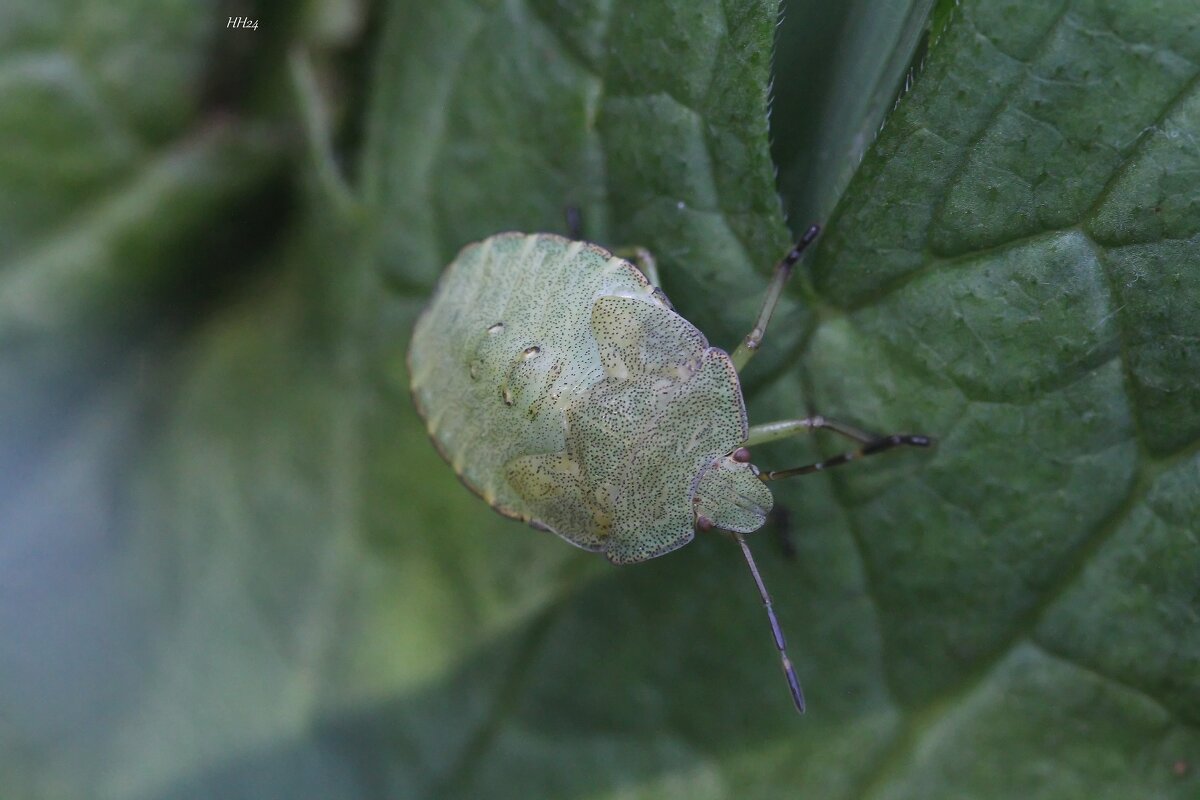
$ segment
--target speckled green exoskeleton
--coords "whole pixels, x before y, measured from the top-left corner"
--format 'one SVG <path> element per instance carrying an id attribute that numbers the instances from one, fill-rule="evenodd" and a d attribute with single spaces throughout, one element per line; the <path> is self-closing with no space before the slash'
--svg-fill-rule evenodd
<path id="1" fill-rule="evenodd" d="M 434 443 L 464 483 L 500 513 L 554 533 L 619 565 L 643 561 L 673 551 L 693 540 L 695 529 L 729 531 L 740 545 L 764 603 L 796 706 L 803 712 L 804 702 L 770 599 L 742 534 L 761 528 L 774 502 L 766 482 L 829 467 L 898 445 L 928 445 L 928 438 L 913 435 L 873 436 L 819 416 L 749 427 L 738 374 L 760 345 L 770 316 L 794 264 L 819 231 L 815 225 L 777 266 L 756 325 L 732 355 L 709 345 L 703 333 L 676 312 L 659 287 L 653 260 L 645 250 L 630 251 L 640 267 L 596 245 L 549 234 L 502 233 L 465 247 L 446 269 L 429 304 L 417 322 L 409 350 L 412 393 Z M 859 448 L 815 465 L 764 473 L 750 463 L 749 446 L 822 427 L 858 440 Z"/>

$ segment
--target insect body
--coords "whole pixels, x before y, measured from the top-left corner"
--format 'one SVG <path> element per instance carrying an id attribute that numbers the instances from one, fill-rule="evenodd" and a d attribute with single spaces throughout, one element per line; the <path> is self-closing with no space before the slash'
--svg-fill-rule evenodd
<path id="1" fill-rule="evenodd" d="M 874 437 L 818 417 L 749 428 L 737 372 L 757 349 L 774 305 L 793 264 L 818 231 L 815 226 L 778 266 L 757 326 L 732 356 L 709 345 L 702 332 L 674 311 L 665 295 L 635 265 L 597 246 L 548 234 L 503 233 L 464 248 L 447 268 L 430 303 L 416 324 L 408 354 L 413 396 L 436 446 L 462 480 L 499 512 L 558 535 L 619 565 L 660 556 L 690 542 L 697 528 L 729 530 L 737 538 L 765 604 L 797 708 L 803 711 L 804 701 L 768 596 L 742 534 L 761 528 L 773 502 L 765 481 L 830 466 L 899 444 L 929 444 L 922 436 Z M 777 473 L 762 473 L 752 465 L 746 445 L 822 427 L 859 439 L 861 448 L 823 463 Z"/>

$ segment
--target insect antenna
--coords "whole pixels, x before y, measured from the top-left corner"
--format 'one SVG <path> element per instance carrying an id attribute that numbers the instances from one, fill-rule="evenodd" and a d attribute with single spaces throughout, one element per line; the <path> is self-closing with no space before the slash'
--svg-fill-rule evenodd
<path id="1" fill-rule="evenodd" d="M 794 704 L 800 713 L 805 713 L 805 700 L 798 678 L 786 650 L 786 641 L 774 610 L 771 598 L 759 572 L 749 547 L 742 533 L 731 532 L 741 549 L 757 587 L 769 620 L 775 644 L 779 652 L 783 671 L 788 682 Z"/>

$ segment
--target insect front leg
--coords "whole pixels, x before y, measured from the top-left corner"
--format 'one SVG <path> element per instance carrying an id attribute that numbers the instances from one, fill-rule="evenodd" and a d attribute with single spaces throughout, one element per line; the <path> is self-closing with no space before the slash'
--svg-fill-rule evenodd
<path id="1" fill-rule="evenodd" d="M 765 481 L 776 480 L 820 471 L 901 446 L 930 447 L 934 441 L 928 436 L 916 434 L 895 434 L 881 435 L 870 433 L 841 422 L 818 415 L 812 417 L 768 423 L 750 427 L 746 447 L 786 438 L 819 429 L 828 430 L 858 442 L 859 447 L 816 463 L 778 471 L 763 472 L 760 477 Z"/>
<path id="2" fill-rule="evenodd" d="M 762 306 L 754 327 L 738 346 L 731 357 L 735 369 L 740 373 L 760 347 L 770 320 L 778 301 L 795 265 L 805 250 L 817 237 L 820 231 L 820 225 L 812 225 L 786 255 L 777 263 Z"/>

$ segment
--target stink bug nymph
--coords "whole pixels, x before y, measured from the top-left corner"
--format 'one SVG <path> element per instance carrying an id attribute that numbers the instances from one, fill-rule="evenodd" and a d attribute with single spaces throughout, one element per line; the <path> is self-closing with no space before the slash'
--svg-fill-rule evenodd
<path id="1" fill-rule="evenodd" d="M 412 394 L 434 444 L 464 482 L 498 512 L 555 534 L 584 549 L 602 553 L 615 565 L 639 562 L 673 551 L 693 540 L 695 530 L 727 530 L 739 545 L 761 597 L 797 710 L 804 711 L 804 699 L 768 594 L 743 535 L 761 528 L 773 504 L 769 481 L 824 469 L 900 445 L 927 446 L 931 440 L 919 435 L 876 436 L 819 416 L 749 426 L 738 375 L 760 346 L 771 314 L 796 262 L 820 230 L 814 225 L 776 266 L 757 321 L 732 355 L 709 345 L 703 333 L 676 312 L 660 288 L 652 257 L 640 248 L 628 253 L 639 266 L 594 244 L 549 234 L 502 233 L 465 247 L 444 271 L 430 302 L 417 321 L 408 354 Z M 763 472 L 750 463 L 750 446 L 817 429 L 828 429 L 858 442 L 858 448 L 822 462 L 786 470 Z"/>

